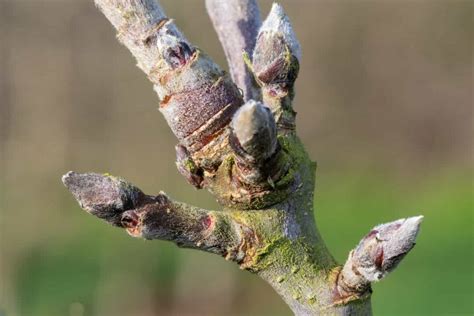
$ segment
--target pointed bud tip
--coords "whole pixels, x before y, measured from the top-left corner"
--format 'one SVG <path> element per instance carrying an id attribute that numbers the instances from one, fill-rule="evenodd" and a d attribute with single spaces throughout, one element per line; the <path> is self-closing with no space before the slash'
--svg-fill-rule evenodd
<path id="1" fill-rule="evenodd" d="M 281 5 L 277 3 L 273 3 L 272 7 L 267 17 L 264 21 L 260 29 L 260 32 L 265 31 L 272 31 L 274 32 L 280 30 L 282 26 L 282 24 L 287 23 L 289 23 L 289 19 Z"/>
<path id="2" fill-rule="evenodd" d="M 420 225 L 424 217 L 422 216 L 413 216 L 415 217 L 411 217 L 404 219 L 397 231 L 399 241 L 400 240 L 405 240 L 406 243 L 412 243 L 414 244 L 420 228 Z"/>
<path id="3" fill-rule="evenodd" d="M 408 221 L 414 224 L 418 224 L 419 225 L 424 220 L 424 216 L 422 215 L 417 215 L 419 216 L 415 216 L 407 218 L 406 221 Z"/>
<path id="4" fill-rule="evenodd" d="M 282 5 L 276 2 L 275 1 L 272 5 L 269 15 L 270 18 L 270 16 L 275 17 L 282 19 L 286 18 L 286 15 L 282 6 Z"/>
<path id="5" fill-rule="evenodd" d="M 393 232 L 401 229 L 402 228 L 406 229 L 407 228 L 418 229 L 420 225 L 424 218 L 424 216 L 420 215 L 419 216 L 415 216 L 411 217 L 403 218 L 390 222 L 381 224 L 373 228 L 373 230 L 375 230 L 379 231 L 383 233 L 393 233 Z"/>
<path id="6" fill-rule="evenodd" d="M 292 54 L 299 60 L 301 60 L 301 48 L 299 43 L 294 32 L 292 25 L 289 18 L 284 11 L 283 7 L 277 3 L 273 3 L 271 10 L 267 17 L 263 23 L 259 31 L 259 35 L 264 32 L 275 33 L 279 34 L 283 37 L 287 44 Z"/>

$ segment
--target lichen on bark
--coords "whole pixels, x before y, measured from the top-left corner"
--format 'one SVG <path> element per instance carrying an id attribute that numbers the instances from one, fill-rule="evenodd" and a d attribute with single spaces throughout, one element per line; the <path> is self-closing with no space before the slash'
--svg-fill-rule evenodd
<path id="1" fill-rule="evenodd" d="M 68 172 L 62 181 L 87 212 L 125 230 L 134 237 L 172 241 L 179 246 L 215 253 L 258 275 L 272 286 L 296 315 L 367 315 L 371 313 L 371 283 L 388 274 L 413 247 L 422 217 L 415 217 L 377 226 L 355 248 L 344 265 L 339 265 L 331 255 L 317 229 L 313 209 L 316 163 L 311 160 L 296 133 L 296 113 L 293 109 L 294 87 L 301 59 L 301 50 L 288 17 L 280 5 L 275 3 L 266 19 L 261 25 L 256 0 L 206 0 L 207 7 L 226 52 L 233 78 L 239 86 L 204 53 L 187 40 L 155 0 L 95 0 L 97 5 L 118 32 L 117 38 L 134 54 L 138 65 L 152 82 L 160 100 L 160 110 L 180 143 L 176 147 L 178 171 L 196 188 L 205 188 L 213 194 L 221 206 L 222 210 L 206 210 L 173 200 L 163 192 L 156 195 L 147 195 L 123 179 L 104 174 Z M 225 40 L 226 31 L 239 37 L 236 41 Z M 228 20 L 220 16 L 222 12 L 232 15 Z M 239 20 L 246 22 L 239 26 Z"/>

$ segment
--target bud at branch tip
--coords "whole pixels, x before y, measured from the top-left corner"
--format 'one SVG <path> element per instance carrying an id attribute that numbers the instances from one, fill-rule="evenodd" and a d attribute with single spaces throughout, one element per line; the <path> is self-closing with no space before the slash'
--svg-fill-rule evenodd
<path id="1" fill-rule="evenodd" d="M 235 114 L 232 120 L 232 132 L 242 150 L 254 159 L 259 161 L 263 161 L 269 157 L 274 153 L 277 146 L 277 137 L 276 124 L 270 109 L 261 103 L 253 100 L 248 100 Z"/>

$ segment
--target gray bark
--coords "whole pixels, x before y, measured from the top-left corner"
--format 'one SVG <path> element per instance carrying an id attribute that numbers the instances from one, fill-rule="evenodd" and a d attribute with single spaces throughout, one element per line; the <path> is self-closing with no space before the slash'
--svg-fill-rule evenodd
<path id="1" fill-rule="evenodd" d="M 243 53 L 251 54 L 255 46 L 258 31 L 261 25 L 260 12 L 259 7 L 256 0 L 206 0 L 206 7 L 210 17 L 226 55 L 232 79 L 243 92 L 244 100 L 252 99 L 257 100 L 260 98 L 260 92 L 252 75 L 245 63 L 243 57 Z"/>

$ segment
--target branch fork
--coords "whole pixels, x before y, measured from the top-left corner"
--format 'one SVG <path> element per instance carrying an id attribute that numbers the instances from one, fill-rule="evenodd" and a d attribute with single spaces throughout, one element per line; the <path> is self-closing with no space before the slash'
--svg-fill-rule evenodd
<path id="1" fill-rule="evenodd" d="M 124 229 L 133 237 L 171 241 L 182 247 L 202 250 L 219 255 L 258 275 L 272 286 L 296 315 L 371 315 L 371 283 L 378 281 L 392 271 L 413 247 L 423 216 L 412 217 L 376 226 L 359 243 L 342 267 L 332 257 L 317 229 L 313 214 L 313 200 L 315 163 L 310 159 L 295 131 L 296 113 L 293 108 L 294 87 L 301 59 L 301 49 L 289 19 L 280 5 L 274 4 L 267 18 L 262 22 L 256 0 L 206 0 L 206 6 L 229 62 L 230 75 L 214 63 L 211 58 L 188 41 L 155 0 L 94 0 L 98 7 L 117 30 L 119 39 L 136 58 L 138 67 L 149 77 L 161 102 L 159 108 L 179 142 L 176 148 L 176 166 L 189 183 L 198 189 L 205 188 L 215 196 L 222 209 L 217 211 L 203 209 L 173 200 L 162 192 L 155 196 L 146 194 L 125 180 L 105 174 L 70 172 L 63 176 L 63 183 L 87 212 L 113 225 Z"/>

